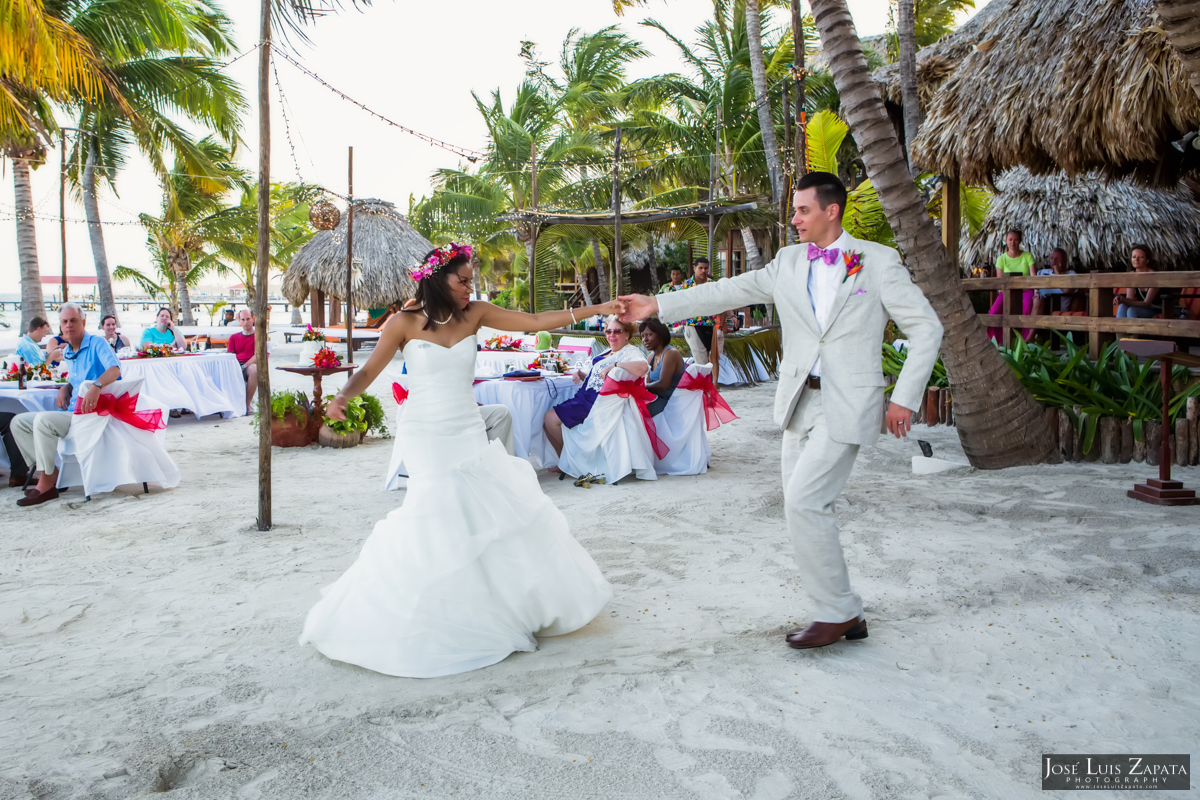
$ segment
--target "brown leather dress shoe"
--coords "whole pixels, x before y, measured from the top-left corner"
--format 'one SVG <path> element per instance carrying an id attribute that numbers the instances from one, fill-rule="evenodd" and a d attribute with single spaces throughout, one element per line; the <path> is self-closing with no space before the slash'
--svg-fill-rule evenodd
<path id="1" fill-rule="evenodd" d="M 17 505 L 23 507 L 34 506 L 59 497 L 59 490 L 55 487 L 43 493 L 32 490 L 23 497 L 17 500 Z"/>
<path id="2" fill-rule="evenodd" d="M 856 619 L 840 623 L 814 622 L 802 631 L 797 631 L 787 635 L 786 640 L 789 646 L 796 649 L 809 649 L 823 647 L 838 641 L 844 636 L 848 640 L 866 639 L 868 635 L 867 624 L 864 616 Z"/>
<path id="3" fill-rule="evenodd" d="M 22 475 L 14 475 L 10 474 L 8 481 L 9 488 L 22 488 L 28 479 L 28 474 Z"/>

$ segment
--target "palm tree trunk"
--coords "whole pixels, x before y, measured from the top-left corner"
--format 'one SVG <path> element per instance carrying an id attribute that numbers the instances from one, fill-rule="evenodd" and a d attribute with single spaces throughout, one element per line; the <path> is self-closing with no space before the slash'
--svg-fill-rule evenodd
<path id="1" fill-rule="evenodd" d="M 1193 0 L 1156 0 L 1155 6 L 1168 38 L 1180 59 L 1194 91 L 1200 98 L 1200 6 Z"/>
<path id="2" fill-rule="evenodd" d="M 529 313 L 536 313 L 535 290 L 534 260 L 535 252 L 535 243 L 531 235 L 525 242 L 525 247 L 527 258 L 528 270 L 527 272 Z"/>
<path id="3" fill-rule="evenodd" d="M 578 287 L 579 286 L 585 306 L 590 306 L 594 304 L 589 291 L 587 283 L 587 277 L 586 272 L 580 270 L 576 263 L 575 270 L 575 274 Z"/>
<path id="4" fill-rule="evenodd" d="M 36 235 L 30 176 L 29 159 L 35 155 L 35 151 L 12 149 L 8 154 L 13 162 L 18 252 L 21 287 L 21 333 L 27 332 L 30 321 L 36 316 L 48 317 L 43 297 L 36 244 Z"/>
<path id="5" fill-rule="evenodd" d="M 181 325 L 190 326 L 194 325 L 189 289 L 187 282 L 187 276 L 190 271 L 190 259 L 186 252 L 178 251 L 171 255 L 171 267 L 176 279 L 177 288 L 178 318 Z"/>
<path id="6" fill-rule="evenodd" d="M 904 128 L 906 149 L 910 149 L 918 134 L 923 118 L 919 97 L 917 81 L 915 17 L 915 0 L 898 0 L 898 18 L 897 31 L 899 50 L 899 62 L 904 118 Z M 910 173 L 916 178 L 917 170 L 909 158 Z"/>
<path id="7" fill-rule="evenodd" d="M 602 258 L 598 237 L 593 236 L 591 241 L 595 266 L 597 272 L 598 284 L 598 291 L 601 303 L 609 302 L 610 296 L 608 273 Z"/>
<path id="8" fill-rule="evenodd" d="M 95 163 L 98 155 L 95 137 L 88 137 L 90 144 L 82 179 L 83 204 L 87 221 L 91 247 L 93 254 L 101 307 L 101 318 L 107 315 L 116 314 L 114 293 L 106 253 L 96 194 L 96 174 Z"/>
<path id="9" fill-rule="evenodd" d="M 910 271 L 944 324 L 943 357 L 949 376 L 960 440 L 972 466 L 991 469 L 1057 460 L 1057 456 L 1043 410 L 1018 381 L 984 331 L 961 284 L 959 272 L 951 264 L 906 167 L 899 141 L 870 73 L 845 0 L 812 0 L 814 15 L 846 117 Z"/>
<path id="10" fill-rule="evenodd" d="M 764 265 L 755 238 L 751 229 L 747 227 L 740 228 L 743 243 L 746 261 L 745 265 L 746 271 L 752 271 L 762 269 Z"/>
<path id="11" fill-rule="evenodd" d="M 772 194 L 772 203 L 779 204 L 782 192 L 782 170 L 769 94 L 767 90 L 764 60 L 761 37 L 761 16 L 759 0 L 746 0 L 746 17 L 751 73 L 754 90 L 756 109 L 767 163 Z"/>

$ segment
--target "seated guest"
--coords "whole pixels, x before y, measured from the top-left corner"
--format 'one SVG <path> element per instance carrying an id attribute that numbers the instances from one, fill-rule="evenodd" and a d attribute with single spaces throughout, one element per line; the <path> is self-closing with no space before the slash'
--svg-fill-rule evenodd
<path id="1" fill-rule="evenodd" d="M 103 338 L 107 341 L 114 351 L 118 351 L 122 348 L 131 346 L 129 339 L 117 331 L 117 318 L 112 314 L 103 317 L 100 327 Z"/>
<path id="2" fill-rule="evenodd" d="M 241 366 L 243 376 L 246 382 L 246 410 L 249 414 L 251 402 L 257 390 L 257 365 L 255 359 L 255 344 L 254 317 L 250 309 L 243 309 L 237 313 L 241 330 L 230 335 L 227 344 L 227 352 L 234 354 Z"/>
<path id="3" fill-rule="evenodd" d="M 236 323 L 236 317 L 235 310 L 231 307 L 226 307 L 223 312 L 224 316 L 221 325 L 224 326 L 229 326 Z"/>
<path id="4" fill-rule="evenodd" d="M 650 367 L 646 377 L 646 388 L 657 396 L 656 400 L 648 404 L 647 408 L 652 416 L 656 416 L 663 411 L 684 373 L 685 369 L 682 355 L 670 343 L 670 335 L 664 323 L 656 318 L 652 317 L 640 322 L 639 329 L 643 346 L 651 353 Z"/>
<path id="5" fill-rule="evenodd" d="M 555 451 L 561 455 L 563 444 L 562 427 L 574 428 L 584 421 L 596 400 L 605 378 L 613 367 L 619 364 L 625 370 L 637 377 L 645 376 L 649 370 L 649 365 L 640 350 L 629 343 L 636 329 L 634 323 L 619 321 L 615 315 L 607 318 L 605 331 L 610 350 L 592 358 L 592 364 L 586 374 L 577 370 L 573 375 L 576 383 L 584 382 L 584 386 L 570 399 L 551 408 L 544 417 L 544 431 Z"/>
<path id="6" fill-rule="evenodd" d="M 1038 289 L 1034 294 L 1032 310 L 1032 315 L 1042 315 L 1055 312 L 1070 312 L 1072 302 L 1079 293 L 1079 289 L 1068 289 L 1050 288 L 1048 289 Z M 1037 271 L 1037 276 L 1062 275 L 1071 275 L 1076 274 L 1074 270 L 1067 269 L 1067 252 L 1061 248 L 1056 248 L 1051 251 L 1049 268 L 1043 268 Z"/>
<path id="7" fill-rule="evenodd" d="M 24 461 L 31 468 L 35 466 L 43 470 L 36 485 L 17 501 L 18 506 L 26 507 L 40 504 L 60 496 L 56 487 L 58 472 L 55 464 L 58 442 L 68 434 L 73 420 L 72 394 L 77 394 L 85 382 L 91 383 L 79 398 L 81 413 L 90 413 L 96 408 L 101 388 L 121 379 L 121 368 L 113 350 L 103 338 L 86 333 L 84 313 L 76 303 L 64 303 L 59 309 L 61 327 L 68 344 L 63 356 L 69 366 L 67 383 L 59 390 L 56 405 L 61 410 L 19 414 L 11 423 L 11 429 Z"/>
<path id="8" fill-rule="evenodd" d="M 1118 305 L 1116 316 L 1120 318 L 1153 318 L 1162 312 L 1162 302 L 1159 288 L 1127 288 L 1123 294 L 1117 296 L 1116 300 Z M 1139 244 L 1133 247 L 1131 255 L 1131 265 L 1136 273 L 1153 273 L 1151 250 L 1148 246 Z"/>
<path id="9" fill-rule="evenodd" d="M 44 355 L 41 350 L 40 343 L 52 330 L 50 324 L 43 318 L 36 316 L 31 319 L 27 333 L 21 337 L 17 345 L 16 354 L 25 364 L 36 365 L 44 363 L 56 364 L 61 358 L 62 351 L 60 346 L 55 345 Z M 53 343 L 56 337 L 51 337 Z"/>
<path id="10" fill-rule="evenodd" d="M 179 350 L 186 348 L 184 339 L 175 326 L 173 322 L 172 314 L 169 308 L 164 307 L 159 309 L 154 326 L 143 331 L 139 347 L 144 347 L 148 345 L 167 345 Z"/>

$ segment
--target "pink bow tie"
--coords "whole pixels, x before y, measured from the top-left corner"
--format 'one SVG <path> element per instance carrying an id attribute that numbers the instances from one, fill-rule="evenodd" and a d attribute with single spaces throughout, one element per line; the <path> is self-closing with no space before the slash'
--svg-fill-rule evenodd
<path id="1" fill-rule="evenodd" d="M 808 249 L 808 260 L 812 261 L 819 258 L 823 259 L 826 265 L 834 265 L 841 251 L 837 248 L 831 248 L 823 250 L 815 245 L 810 243 Z"/>

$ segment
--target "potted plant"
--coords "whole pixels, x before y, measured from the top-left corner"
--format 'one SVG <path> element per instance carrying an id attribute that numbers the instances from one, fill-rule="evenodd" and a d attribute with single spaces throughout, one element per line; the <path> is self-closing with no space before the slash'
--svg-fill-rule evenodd
<path id="1" fill-rule="evenodd" d="M 384 436 L 388 435 L 385 413 L 378 399 L 368 393 L 349 400 L 346 410 L 346 419 L 337 421 L 325 418 L 318 434 L 318 442 L 324 447 L 345 448 L 357 446 L 369 431 L 375 431 Z M 332 401 L 334 395 L 330 395 L 326 401 Z"/>
<path id="2" fill-rule="evenodd" d="M 307 395 L 298 391 L 279 391 L 271 393 L 271 429 L 272 445 L 280 447 L 300 447 L 307 446 L 313 442 L 309 429 L 311 414 L 311 406 Z M 256 430 L 259 423 L 259 418 L 256 414 L 253 421 Z"/>
<path id="3" fill-rule="evenodd" d="M 298 358 L 297 366 L 312 366 L 314 357 L 316 353 L 325 347 L 325 336 L 321 331 L 308 325 L 301 341 L 301 349 Z"/>

